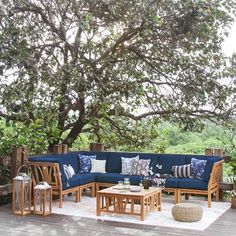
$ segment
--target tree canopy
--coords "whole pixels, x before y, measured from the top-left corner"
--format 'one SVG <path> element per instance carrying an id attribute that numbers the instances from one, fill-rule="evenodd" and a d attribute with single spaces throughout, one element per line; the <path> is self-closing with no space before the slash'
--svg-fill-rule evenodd
<path id="1" fill-rule="evenodd" d="M 99 136 L 100 129 L 115 130 L 121 136 L 133 127 L 133 123 L 146 117 L 151 117 L 156 120 L 161 119 L 184 123 L 189 130 L 201 118 L 212 118 L 227 119 L 235 109 L 234 98 L 231 96 L 234 90 L 232 79 L 235 74 L 234 60 L 227 60 L 221 49 L 221 44 L 231 25 L 236 4 L 235 0 L 197 0 L 174 0 L 170 1 L 142 0 L 36 0 L 2 0 L 0 11 L 0 98 L 2 106 L 0 115 L 9 122 L 16 121 L 29 125 L 33 123 L 41 124 L 40 129 L 44 130 L 49 139 L 56 143 L 60 141 L 71 145 L 81 132 L 91 132 Z M 59 131 L 55 133 L 55 126 Z"/>

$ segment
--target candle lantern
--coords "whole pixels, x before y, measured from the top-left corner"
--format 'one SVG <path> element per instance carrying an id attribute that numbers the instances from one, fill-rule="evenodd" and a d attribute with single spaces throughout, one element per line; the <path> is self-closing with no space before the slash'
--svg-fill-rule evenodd
<path id="1" fill-rule="evenodd" d="M 30 168 L 26 165 L 21 165 L 17 172 L 17 176 L 13 179 L 12 200 L 12 209 L 14 214 L 18 214 L 23 216 L 31 213 L 31 197 L 32 185 L 31 172 Z M 26 172 L 21 172 L 22 168 L 26 169 Z"/>
<path id="2" fill-rule="evenodd" d="M 52 187 L 46 182 L 40 182 L 39 184 L 34 187 L 34 201 L 33 199 L 34 205 L 34 213 L 37 214 L 45 216 L 50 214 L 52 210 Z"/>

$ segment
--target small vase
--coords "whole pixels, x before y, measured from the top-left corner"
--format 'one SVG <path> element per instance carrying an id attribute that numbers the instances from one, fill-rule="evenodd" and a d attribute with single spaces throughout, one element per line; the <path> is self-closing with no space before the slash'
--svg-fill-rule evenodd
<path id="1" fill-rule="evenodd" d="M 146 177 L 143 181 L 143 185 L 144 189 L 149 189 L 149 188 L 151 184 L 151 180 L 147 178 Z"/>

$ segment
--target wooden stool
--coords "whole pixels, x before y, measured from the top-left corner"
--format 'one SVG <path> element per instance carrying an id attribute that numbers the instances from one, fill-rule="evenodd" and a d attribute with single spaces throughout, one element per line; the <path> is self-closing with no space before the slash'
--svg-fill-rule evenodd
<path id="1" fill-rule="evenodd" d="M 42 215 L 44 216 L 49 215 L 52 211 L 52 187 L 48 185 L 49 186 L 40 185 L 36 185 L 34 188 L 33 198 L 34 210 L 34 214 Z"/>

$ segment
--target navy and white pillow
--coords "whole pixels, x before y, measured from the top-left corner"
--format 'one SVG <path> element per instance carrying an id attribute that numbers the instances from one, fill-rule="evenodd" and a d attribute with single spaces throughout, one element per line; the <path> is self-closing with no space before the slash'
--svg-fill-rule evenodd
<path id="1" fill-rule="evenodd" d="M 185 164 L 187 165 L 176 166 L 172 166 L 173 177 L 174 176 L 176 178 L 191 178 L 192 174 L 192 169 L 191 164 Z"/>
<path id="2" fill-rule="evenodd" d="M 124 175 L 131 175 L 132 162 L 136 160 L 137 162 L 139 159 L 139 155 L 138 155 L 135 157 L 129 158 L 121 157 L 122 165 L 122 170 L 121 174 Z"/>
<path id="3" fill-rule="evenodd" d="M 203 179 L 205 167 L 207 162 L 207 160 L 201 160 L 194 158 L 191 159 L 192 171 L 192 177 L 194 178 Z"/>
<path id="4" fill-rule="evenodd" d="M 91 170 L 91 159 L 96 159 L 96 155 L 83 155 L 79 154 L 80 166 L 80 173 L 89 173 Z"/>
<path id="5" fill-rule="evenodd" d="M 149 165 L 151 161 L 150 159 L 142 159 L 138 160 L 134 160 L 131 165 L 131 175 L 137 175 L 148 176 L 149 174 Z"/>

